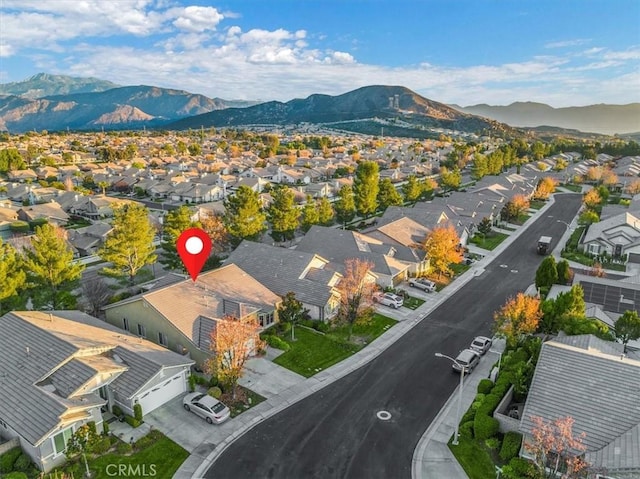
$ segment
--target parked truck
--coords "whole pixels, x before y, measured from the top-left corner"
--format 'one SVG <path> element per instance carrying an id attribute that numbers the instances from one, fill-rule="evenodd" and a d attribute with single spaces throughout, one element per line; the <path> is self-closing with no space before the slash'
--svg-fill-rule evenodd
<path id="1" fill-rule="evenodd" d="M 550 251 L 550 244 L 551 246 L 552 237 L 548 236 L 541 236 L 537 244 L 537 250 L 538 254 L 545 255 L 549 253 Z"/>

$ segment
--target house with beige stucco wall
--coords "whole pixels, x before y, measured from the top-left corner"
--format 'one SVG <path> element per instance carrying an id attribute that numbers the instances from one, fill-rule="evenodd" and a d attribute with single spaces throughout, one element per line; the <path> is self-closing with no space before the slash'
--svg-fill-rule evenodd
<path id="1" fill-rule="evenodd" d="M 235 264 L 228 264 L 218 269 L 201 274 L 194 283 L 191 279 L 182 280 L 168 286 L 158 288 L 104 307 L 107 322 L 178 353 L 189 356 L 200 366 L 210 357 L 211 344 L 210 337 L 216 326 L 217 321 L 227 316 L 232 316 L 239 319 L 255 315 L 263 329 L 277 322 L 277 307 L 281 301 L 280 297 L 268 289 Z"/>

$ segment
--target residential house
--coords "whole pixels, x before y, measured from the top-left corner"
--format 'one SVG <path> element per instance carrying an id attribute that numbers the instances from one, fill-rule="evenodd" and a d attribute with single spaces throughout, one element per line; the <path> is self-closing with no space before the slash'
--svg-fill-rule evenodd
<path id="1" fill-rule="evenodd" d="M 7 172 L 7 178 L 11 181 L 15 181 L 23 183 L 26 182 L 35 181 L 38 179 L 38 175 L 31 169 L 26 169 L 22 170 L 15 170 Z"/>
<path id="2" fill-rule="evenodd" d="M 40 469 L 46 472 L 66 461 L 65 452 L 68 439 L 75 430 L 90 421 L 96 422 L 98 432 L 102 430 L 102 411 L 117 405 L 129 414 L 133 414 L 133 404 L 140 404 L 145 415 L 187 390 L 187 377 L 194 361 L 119 330 L 97 319 L 77 311 L 58 311 L 46 312 L 23 311 L 8 313 L 0 318 L 0 365 L 0 435 L 7 438 L 18 438 L 22 448 Z"/>
<path id="3" fill-rule="evenodd" d="M 227 262 L 233 263 L 237 265 L 270 290 L 282 297 L 292 291 L 308 310 L 311 318 L 324 321 L 331 319 L 337 314 L 339 303 L 339 294 L 336 287 L 340 279 L 341 275 L 329 266 L 329 261 L 317 254 L 277 247 L 249 241 L 243 241 L 228 257 Z"/>
<path id="4" fill-rule="evenodd" d="M 73 209 L 73 213 L 83 216 L 92 220 L 96 220 L 113 217 L 114 208 L 117 208 L 119 205 L 135 203 L 133 201 L 125 199 L 106 196 L 107 195 L 97 195 L 90 198 L 86 203 L 79 205 Z"/>
<path id="5" fill-rule="evenodd" d="M 596 255 L 606 255 L 619 258 L 628 255 L 629 261 L 639 263 L 640 261 L 640 212 L 636 213 L 626 212 L 589 225 L 580 242 L 580 246 L 585 253 Z"/>
<path id="6" fill-rule="evenodd" d="M 40 219 L 44 219 L 48 222 L 59 226 L 63 226 L 67 224 L 70 218 L 70 217 L 57 202 L 53 201 L 52 202 L 40 204 L 34 204 L 29 206 L 25 206 L 19 209 L 17 213 L 20 221 L 32 222 Z"/>
<path id="7" fill-rule="evenodd" d="M 311 183 L 305 186 L 304 189 L 305 194 L 308 194 L 317 199 L 324 197 L 329 197 L 329 198 L 333 196 L 333 190 L 330 185 L 326 182 L 319 183 Z"/>
<path id="8" fill-rule="evenodd" d="M 97 222 L 89 226 L 75 229 L 71 229 L 67 231 L 67 241 L 77 250 L 80 257 L 90 256 L 96 254 L 98 250 L 104 243 L 109 233 L 113 230 L 113 226 L 107 223 L 101 222 Z"/>
<path id="9" fill-rule="evenodd" d="M 106 321 L 113 325 L 148 339 L 181 354 L 188 354 L 201 367 L 211 355 L 211 335 L 217 321 L 227 316 L 242 318 L 249 316 L 256 316 L 262 328 L 270 327 L 277 319 L 276 311 L 280 298 L 240 267 L 229 260 L 224 267 L 198 275 L 198 281 L 184 280 L 105 306 Z"/>
<path id="10" fill-rule="evenodd" d="M 428 267 L 423 263 L 424 255 L 413 249 L 397 243 L 393 245 L 380 240 L 358 232 L 314 225 L 307 233 L 298 244 L 295 250 L 318 255 L 330 261 L 333 270 L 343 273 L 345 264 L 348 259 L 356 259 L 370 262 L 372 266 L 371 271 L 375 274 L 377 283 L 383 288 L 395 286 L 407 279 L 410 273 L 423 272 Z"/>
<path id="11" fill-rule="evenodd" d="M 574 418 L 573 433 L 574 437 L 584 433 L 583 444 L 586 448 L 584 458 L 596 470 L 601 471 L 602 478 L 623 479 L 640 477 L 640 414 L 638 388 L 640 381 L 640 358 L 624 356 L 622 345 L 602 340 L 592 335 L 562 336 L 546 342 L 542 346 L 521 419 L 520 430 L 524 435 L 522 455 L 532 458 L 531 446 L 534 417 L 539 417 L 548 423 L 564 417 Z"/>

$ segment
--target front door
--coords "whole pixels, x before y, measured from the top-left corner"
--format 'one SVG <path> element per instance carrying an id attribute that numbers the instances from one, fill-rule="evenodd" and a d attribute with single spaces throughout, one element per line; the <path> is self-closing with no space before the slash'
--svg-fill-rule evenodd
<path id="1" fill-rule="evenodd" d="M 620 244 L 616 244 L 614 248 L 614 257 L 618 258 L 621 257 L 622 253 L 622 245 Z"/>

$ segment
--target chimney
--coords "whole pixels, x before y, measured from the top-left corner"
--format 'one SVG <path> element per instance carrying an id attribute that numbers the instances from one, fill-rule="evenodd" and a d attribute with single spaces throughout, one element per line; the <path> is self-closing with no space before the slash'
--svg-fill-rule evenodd
<path id="1" fill-rule="evenodd" d="M 27 346 L 25 347 L 26 355 L 29 356 L 30 356 L 30 350 L 29 346 Z"/>

